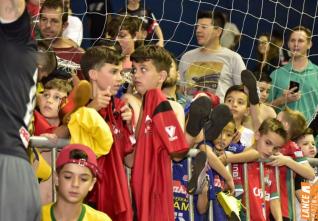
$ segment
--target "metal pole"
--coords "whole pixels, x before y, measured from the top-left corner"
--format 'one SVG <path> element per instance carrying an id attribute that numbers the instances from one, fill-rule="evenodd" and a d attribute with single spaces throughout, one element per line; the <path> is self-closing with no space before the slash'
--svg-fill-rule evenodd
<path id="1" fill-rule="evenodd" d="M 260 174 L 260 179 L 262 194 L 262 211 L 265 218 L 266 216 L 266 198 L 265 200 L 266 194 L 265 188 L 264 175 L 264 166 L 263 162 L 259 162 Z"/>
<path id="2" fill-rule="evenodd" d="M 293 170 L 289 169 L 288 167 L 288 170 L 290 170 L 290 176 L 291 190 L 292 198 L 291 196 L 292 200 L 291 198 L 292 204 L 292 212 L 293 212 L 292 216 L 292 220 L 296 220 L 296 215 L 295 200 L 296 197 L 295 192 L 294 178 L 294 174 Z"/>
<path id="3" fill-rule="evenodd" d="M 190 193 L 188 196 L 189 196 L 189 213 L 190 221 L 194 221 L 194 212 L 193 197 Z M 187 167 L 188 171 L 188 177 L 191 177 L 192 176 L 191 165 L 192 167 L 191 162 L 191 157 L 188 157 L 187 159 L 188 169 Z"/>
<path id="4" fill-rule="evenodd" d="M 53 148 L 51 152 L 51 166 L 52 172 L 51 176 L 52 180 L 52 201 L 55 202 L 56 202 L 56 191 L 53 175 L 56 171 L 56 156 L 57 152 L 56 148 Z"/>
<path id="5" fill-rule="evenodd" d="M 246 163 L 243 164 L 244 182 L 245 199 L 246 213 L 246 220 L 249 221 L 250 219 L 250 212 L 249 199 L 249 195 L 248 178 L 248 164 Z"/>

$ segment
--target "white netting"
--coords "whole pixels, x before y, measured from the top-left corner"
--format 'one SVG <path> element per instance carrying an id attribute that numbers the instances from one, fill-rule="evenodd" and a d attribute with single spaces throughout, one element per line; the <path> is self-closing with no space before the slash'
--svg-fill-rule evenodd
<path id="1" fill-rule="evenodd" d="M 296 26 L 302 25 L 308 28 L 313 32 L 312 37 L 313 45 L 309 52 L 309 57 L 315 64 L 317 59 L 317 48 L 316 44 L 317 32 L 315 25 L 317 16 L 317 1 L 277 0 L 249 0 L 245 1 L 237 0 L 172 0 L 174 1 L 166 0 L 161 1 L 153 0 L 141 0 L 145 8 L 149 8 L 155 15 L 164 35 L 164 44 L 166 48 L 174 53 L 179 60 L 185 52 L 198 47 L 196 41 L 195 30 L 196 18 L 200 10 L 212 10 L 226 12 L 229 16 L 229 21 L 236 24 L 240 32 L 241 39 L 235 50 L 242 56 L 248 69 L 253 69 L 257 64 L 258 60 L 256 53 L 259 35 L 263 33 L 267 33 L 272 37 L 282 36 L 282 45 L 283 51 L 287 52 L 286 41 L 291 29 Z M 110 1 L 87 0 L 83 1 L 72 1 L 74 15 L 79 16 L 83 22 L 84 30 L 83 46 L 86 47 L 95 43 L 99 39 L 105 37 L 104 33 L 106 30 L 107 19 L 105 14 L 108 10 L 108 15 L 118 15 L 118 11 L 126 5 L 127 1 Z M 93 27 L 101 23 L 94 22 L 97 16 L 105 20 L 100 29 L 100 33 L 94 33 L 94 37 L 90 36 L 87 30 L 87 26 Z M 306 92 L 303 96 L 310 94 L 315 94 L 318 92 L 313 89 Z M 150 40 L 158 38 L 153 32 L 150 36 Z M 91 18 L 90 22 L 86 21 Z"/>

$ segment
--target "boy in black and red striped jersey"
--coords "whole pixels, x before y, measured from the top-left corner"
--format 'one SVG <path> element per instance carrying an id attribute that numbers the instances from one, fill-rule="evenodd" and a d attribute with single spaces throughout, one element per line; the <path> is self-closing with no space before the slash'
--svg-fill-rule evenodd
<path id="1" fill-rule="evenodd" d="M 247 164 L 248 182 L 248 192 L 249 202 L 250 220 L 255 221 L 262 221 L 269 220 L 270 211 L 276 220 L 281 220 L 281 209 L 276 185 L 275 172 L 275 168 L 264 164 L 264 181 L 265 189 L 264 187 L 265 194 L 263 194 L 260 171 L 260 166 L 258 162 L 253 162 Z M 261 125 L 258 132 L 255 133 L 255 139 L 254 148 L 259 152 L 261 161 L 269 158 L 273 153 L 278 151 L 281 146 L 286 142 L 287 134 L 281 123 L 277 120 L 273 118 L 267 118 Z M 244 182 L 243 164 L 233 164 L 233 177 L 236 187 L 236 195 L 241 195 L 243 191 L 245 195 L 247 190 L 243 190 Z M 243 196 L 243 204 L 246 204 L 245 200 L 245 196 Z"/>

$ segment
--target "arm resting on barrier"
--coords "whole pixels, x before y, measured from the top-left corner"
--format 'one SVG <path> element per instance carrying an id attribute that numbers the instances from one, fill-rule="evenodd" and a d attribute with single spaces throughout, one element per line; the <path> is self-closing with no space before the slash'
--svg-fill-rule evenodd
<path id="1" fill-rule="evenodd" d="M 201 144 L 200 146 L 200 150 L 203 151 L 205 151 L 207 155 L 209 166 L 213 169 L 223 177 L 225 181 L 228 186 L 230 193 L 233 194 L 234 192 L 234 184 L 233 179 L 231 175 L 227 170 L 223 164 L 213 152 L 211 148 L 207 147 L 204 146 L 207 144 Z"/>
<path id="2" fill-rule="evenodd" d="M 271 156 L 270 159 L 273 160 L 269 163 L 268 164 L 272 166 L 282 166 L 284 165 L 288 167 L 296 173 L 305 178 L 311 180 L 313 180 L 315 177 L 314 169 L 310 166 L 308 162 L 305 162 L 301 163 L 297 162 L 291 158 L 287 156 L 285 156 L 281 154 L 276 154 L 278 155 Z"/>
<path id="3" fill-rule="evenodd" d="M 220 156 L 220 160 L 224 163 L 226 164 L 231 163 L 238 163 L 253 162 L 258 160 L 259 159 L 259 155 L 258 151 L 253 148 L 247 148 L 246 150 L 240 153 L 234 154 L 229 154 Z"/>

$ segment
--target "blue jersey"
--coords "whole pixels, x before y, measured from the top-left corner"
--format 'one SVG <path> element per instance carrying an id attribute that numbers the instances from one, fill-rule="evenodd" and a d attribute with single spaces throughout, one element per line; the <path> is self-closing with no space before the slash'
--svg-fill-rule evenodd
<path id="1" fill-rule="evenodd" d="M 190 221 L 189 210 L 189 196 L 187 192 L 188 178 L 188 170 L 187 159 L 185 159 L 179 162 L 177 162 L 173 161 L 173 191 L 174 207 L 174 211 L 175 221 Z"/>
<path id="2" fill-rule="evenodd" d="M 208 197 L 209 201 L 212 201 L 213 205 L 213 220 L 222 221 L 226 221 L 227 219 L 226 215 L 223 209 L 219 203 L 216 198 L 216 194 L 224 190 L 224 179 L 217 172 L 212 169 L 208 169 L 207 174 L 209 178 L 209 186 Z M 197 221 L 205 221 L 210 220 L 209 217 L 209 211 L 208 211 L 204 214 L 199 214 L 197 207 L 198 195 L 194 195 L 194 208 L 195 206 L 194 213 L 194 220 Z M 206 141 L 207 147 L 214 148 L 213 144 L 210 142 Z"/>

